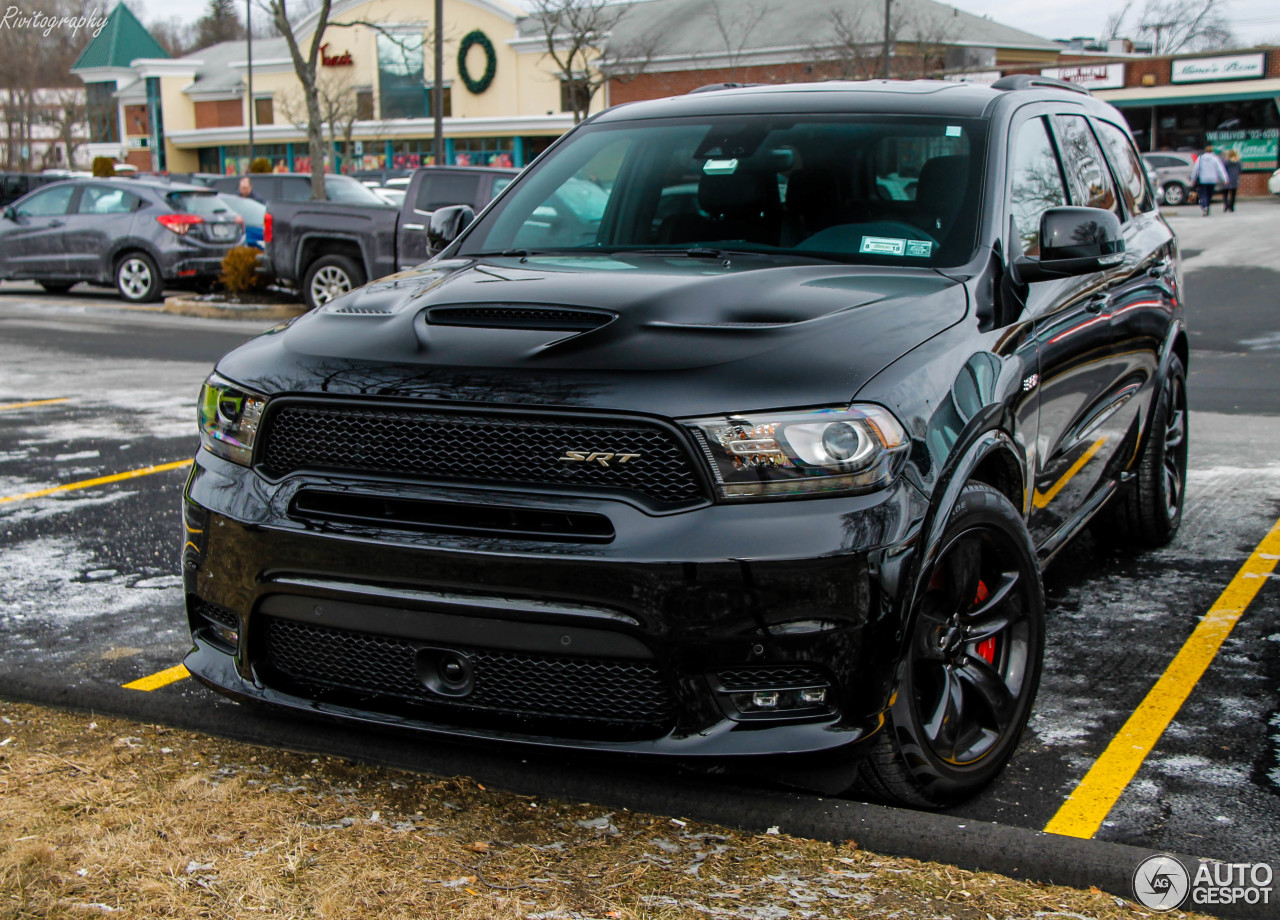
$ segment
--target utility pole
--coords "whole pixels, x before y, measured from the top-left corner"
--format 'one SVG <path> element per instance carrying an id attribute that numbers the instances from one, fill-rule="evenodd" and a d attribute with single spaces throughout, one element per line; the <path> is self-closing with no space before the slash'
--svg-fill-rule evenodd
<path id="1" fill-rule="evenodd" d="M 886 80 L 890 78 L 891 31 L 890 16 L 891 6 L 892 0 L 885 0 L 884 13 L 884 36 L 882 58 L 883 56 L 883 76 Z"/>
<path id="2" fill-rule="evenodd" d="M 251 15 L 252 0 L 246 0 L 247 71 L 248 115 L 248 136 L 249 162 L 251 168 L 255 153 L 254 142 L 255 103 L 253 92 L 252 36 Z"/>
<path id="3" fill-rule="evenodd" d="M 1153 55 L 1160 55 L 1163 51 L 1160 40 L 1162 32 L 1179 24 L 1177 21 L 1142 24 L 1142 29 L 1154 32 Z"/>
<path id="4" fill-rule="evenodd" d="M 443 0 L 435 0 L 435 18 L 433 42 L 434 50 L 434 80 L 431 105 L 434 123 L 433 155 L 435 166 L 444 165 L 443 111 Z"/>

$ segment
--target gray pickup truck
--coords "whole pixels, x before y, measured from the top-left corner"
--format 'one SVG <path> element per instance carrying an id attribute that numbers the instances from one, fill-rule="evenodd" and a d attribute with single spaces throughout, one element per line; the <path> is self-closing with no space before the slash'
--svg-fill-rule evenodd
<path id="1" fill-rule="evenodd" d="M 441 206 L 466 205 L 478 212 L 519 173 L 516 169 L 461 167 L 424 167 L 414 172 L 402 207 L 349 204 L 330 201 L 270 201 L 263 233 L 267 255 L 278 278 L 299 288 L 308 307 L 313 308 L 363 284 L 427 260 L 430 255 L 426 232 L 432 213 Z"/>

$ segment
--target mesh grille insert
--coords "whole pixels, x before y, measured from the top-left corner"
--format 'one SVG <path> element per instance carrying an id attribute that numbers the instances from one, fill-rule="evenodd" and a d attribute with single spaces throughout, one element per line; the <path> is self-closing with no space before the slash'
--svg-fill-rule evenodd
<path id="1" fill-rule="evenodd" d="M 716 676 L 726 690 L 780 689 L 830 684 L 829 679 L 818 669 L 807 666 L 781 666 L 750 668 L 741 668 L 717 672 Z"/>
<path id="2" fill-rule="evenodd" d="M 460 698 L 440 696 L 429 691 L 417 677 L 417 650 L 428 643 L 264 616 L 263 655 L 272 669 L 285 677 L 307 685 L 381 695 L 415 703 L 427 703 L 462 715 L 468 712 L 634 726 L 661 726 L 673 716 L 674 698 L 670 685 L 652 662 L 623 659 L 581 658 L 474 648 L 455 649 L 471 663 L 475 685 L 469 694 Z"/>
<path id="3" fill-rule="evenodd" d="M 658 426 L 601 421 L 528 419 L 514 416 L 467 415 L 371 406 L 324 406 L 290 403 L 268 415 L 261 463 L 269 474 L 281 476 L 303 469 L 398 473 L 439 480 L 597 487 L 634 492 L 664 504 L 692 503 L 704 496 L 687 452 L 672 433 Z M 563 460 L 569 451 L 600 454 L 605 461 Z M 611 457 L 625 454 L 633 455 L 620 462 Z"/>
<path id="4" fill-rule="evenodd" d="M 195 607 L 195 612 L 207 620 L 232 630 L 239 630 L 240 624 L 238 615 L 232 610 L 202 599 L 197 599 Z"/>

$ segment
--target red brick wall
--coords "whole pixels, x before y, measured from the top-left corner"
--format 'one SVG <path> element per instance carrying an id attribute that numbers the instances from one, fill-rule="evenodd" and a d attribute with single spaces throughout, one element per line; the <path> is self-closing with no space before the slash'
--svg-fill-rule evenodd
<path id="1" fill-rule="evenodd" d="M 772 66 L 757 66 L 700 70 L 689 70 L 659 73 L 644 73 L 626 82 L 610 80 L 608 102 L 613 105 L 683 94 L 702 86 L 728 82 L 747 83 L 775 83 L 798 82 L 821 78 L 812 64 L 795 63 Z"/>

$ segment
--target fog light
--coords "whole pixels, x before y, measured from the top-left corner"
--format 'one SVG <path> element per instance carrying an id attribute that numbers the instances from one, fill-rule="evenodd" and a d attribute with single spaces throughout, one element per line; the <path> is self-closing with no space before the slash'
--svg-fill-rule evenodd
<path id="1" fill-rule="evenodd" d="M 835 710 L 830 701 L 831 685 L 816 668 L 806 665 L 732 669 L 708 675 L 711 686 L 726 715 L 735 720 L 765 719 L 770 720 L 801 719 L 835 715 Z"/>
<path id="2" fill-rule="evenodd" d="M 776 691 L 759 691 L 752 694 L 751 702 L 753 707 L 759 709 L 773 709 L 777 706 L 779 695 Z"/>
<path id="3" fill-rule="evenodd" d="M 234 649 L 238 647 L 238 632 L 218 623 L 210 622 L 210 629 L 215 638 Z"/>
<path id="4" fill-rule="evenodd" d="M 799 695 L 802 703 L 813 705 L 820 705 L 826 702 L 826 688 L 802 689 Z"/>

